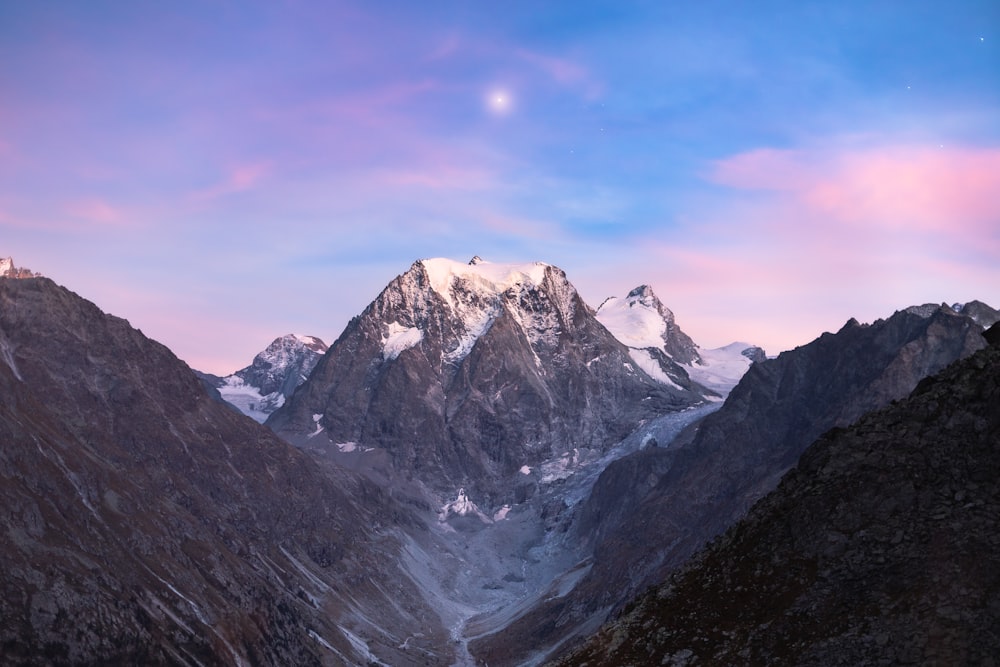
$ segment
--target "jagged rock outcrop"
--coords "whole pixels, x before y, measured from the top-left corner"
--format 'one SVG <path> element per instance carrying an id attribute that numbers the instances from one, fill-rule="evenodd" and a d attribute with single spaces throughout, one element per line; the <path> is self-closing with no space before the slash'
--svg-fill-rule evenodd
<path id="1" fill-rule="evenodd" d="M 219 377 L 204 373 L 198 373 L 205 383 L 219 392 L 221 398 L 230 403 L 243 413 L 263 423 L 271 413 L 283 404 L 306 379 L 327 349 L 326 344 L 318 337 L 288 334 L 273 340 L 263 351 L 256 355 L 250 365 L 228 376 Z"/>
<path id="2" fill-rule="evenodd" d="M 491 512 L 514 500 L 511 482 L 522 469 L 575 450 L 593 457 L 625 436 L 644 418 L 704 401 L 704 389 L 694 384 L 667 386 L 654 381 L 633 362 L 627 349 L 601 325 L 559 268 L 540 263 L 520 265 L 494 264 L 477 259 L 468 265 L 443 259 L 422 260 L 391 282 L 373 303 L 348 326 L 297 393 L 266 422 L 279 434 L 302 447 L 346 452 L 370 472 L 376 467 L 399 488 L 408 478 L 450 498 L 461 486 L 482 509 Z"/>
<path id="3" fill-rule="evenodd" d="M 906 396 L 925 377 L 985 346 L 980 325 L 949 308 L 940 306 L 928 316 L 906 311 L 867 326 L 851 320 L 837 334 L 825 334 L 809 344 L 753 364 L 719 410 L 688 429 L 665 448 L 650 448 L 611 463 L 596 483 L 573 528 L 581 541 L 593 544 L 593 567 L 568 594 L 532 609 L 498 636 L 484 637 L 469 645 L 476 655 L 492 654 L 491 664 L 516 664 L 523 654 L 518 647 L 526 645 L 557 647 L 575 633 L 587 632 L 630 597 L 661 580 L 699 548 L 740 518 L 754 502 L 772 489 L 810 443 L 831 427 L 848 425 L 863 414 Z"/>
<path id="4" fill-rule="evenodd" d="M 29 269 L 22 267 L 16 267 L 11 257 L 0 258 L 0 278 L 6 278 L 19 279 L 37 277 L 42 277 L 35 273 Z"/>
<path id="5" fill-rule="evenodd" d="M 355 665 L 379 659 L 392 664 L 449 664 L 454 652 L 438 617 L 400 565 L 401 527 L 415 526 L 413 519 L 370 482 L 341 470 L 321 466 L 265 428 L 208 399 L 195 375 L 166 348 L 48 279 L 0 280 L 0 534 L 0 652 L 6 665 L 74 664 Z"/>
<path id="6" fill-rule="evenodd" d="M 750 513 L 661 586 L 643 596 L 620 618 L 557 665 L 663 665 L 752 664 L 784 665 L 993 664 L 1000 652 L 1000 485 L 1000 341 L 922 382 L 908 399 L 866 416 L 850 428 L 831 430 L 810 447 L 773 492 L 754 506 Z"/>
<path id="7" fill-rule="evenodd" d="M 988 328 L 995 322 L 1000 321 L 1000 312 L 987 304 L 977 300 L 974 300 L 963 304 L 957 303 L 952 306 L 952 309 L 961 314 L 969 316 L 979 325 Z"/>

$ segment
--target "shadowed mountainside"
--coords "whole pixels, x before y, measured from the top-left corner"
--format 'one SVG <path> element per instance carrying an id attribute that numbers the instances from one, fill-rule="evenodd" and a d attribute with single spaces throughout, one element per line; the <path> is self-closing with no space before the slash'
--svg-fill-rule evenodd
<path id="1" fill-rule="evenodd" d="M 48 279 L 0 280 L 0 489 L 3 573 L 0 577 L 0 653 L 5 664 L 358 664 L 374 659 L 372 653 L 393 664 L 449 663 L 452 653 L 434 611 L 428 608 L 410 579 L 399 570 L 397 539 L 385 528 L 411 520 L 369 482 L 341 471 L 323 469 L 265 428 L 208 398 L 194 373 L 164 347 Z"/>
<path id="2" fill-rule="evenodd" d="M 992 346 L 922 382 L 911 396 L 844 429 L 832 429 L 809 448 L 773 493 L 756 504 L 748 515 L 657 588 L 642 596 L 626 613 L 557 665 L 624 665 L 767 664 L 777 665 L 992 664 L 1000 650 L 1000 487 L 1000 329 L 989 331 Z"/>

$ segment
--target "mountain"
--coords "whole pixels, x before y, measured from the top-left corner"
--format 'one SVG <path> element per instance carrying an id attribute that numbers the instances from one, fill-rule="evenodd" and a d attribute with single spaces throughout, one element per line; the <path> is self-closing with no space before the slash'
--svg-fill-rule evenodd
<path id="1" fill-rule="evenodd" d="M 979 325 L 988 328 L 993 323 L 1000 320 L 1000 311 L 999 311 L 980 301 L 975 300 L 964 304 L 958 303 L 952 304 L 952 309 L 961 314 L 969 316 Z"/>
<path id="2" fill-rule="evenodd" d="M 33 272 L 29 269 L 21 267 L 16 267 L 11 257 L 0 258 L 0 278 L 11 278 L 16 279 L 36 277 L 40 277 L 40 275 Z"/>
<path id="3" fill-rule="evenodd" d="M 808 445 L 829 428 L 847 426 L 865 413 L 907 396 L 922 378 L 983 347 L 982 326 L 948 307 L 939 307 L 928 315 L 905 311 L 866 326 L 851 319 L 837 334 L 827 333 L 806 345 L 753 364 L 719 410 L 704 417 L 662 447 L 647 447 L 610 463 L 600 476 L 567 532 L 571 540 L 590 547 L 591 557 L 580 565 L 585 573 L 570 587 L 525 611 L 499 633 L 484 635 L 469 644 L 474 656 L 491 655 L 490 664 L 519 664 L 529 653 L 556 652 L 593 630 L 626 600 L 663 579 L 704 544 L 739 519 L 757 499 L 771 491 Z"/>
<path id="4" fill-rule="evenodd" d="M 449 664 L 456 658 L 447 623 L 428 602 L 413 573 L 414 564 L 429 560 L 411 535 L 427 533 L 421 521 L 365 478 L 316 462 L 259 425 L 208 398 L 195 374 L 166 348 L 48 279 L 0 280 L 0 504 L 5 509 L 0 518 L 0 651 L 4 664 L 270 665 Z"/>
<path id="5" fill-rule="evenodd" d="M 266 423 L 292 443 L 333 456 L 398 489 L 427 487 L 439 499 L 456 499 L 459 489 L 488 515 L 518 500 L 517 487 L 538 482 L 539 473 L 523 473 L 564 457 L 569 466 L 595 460 L 645 419 L 704 402 L 707 390 L 686 378 L 667 384 L 656 381 L 634 361 L 629 351 L 602 326 L 560 269 L 546 264 L 496 264 L 476 258 L 467 264 L 444 259 L 419 260 L 389 284 L 361 315 L 353 319 L 299 390 Z"/>
<path id="6" fill-rule="evenodd" d="M 198 373 L 206 383 L 218 390 L 222 398 L 262 424 L 272 412 L 283 404 L 306 379 L 327 349 L 327 345 L 318 337 L 289 334 L 278 338 L 269 344 L 265 350 L 256 355 L 250 365 L 228 376 L 218 377 L 203 373 Z"/>
<path id="7" fill-rule="evenodd" d="M 851 427 L 830 430 L 811 446 L 773 492 L 754 506 L 748 515 L 666 581 L 631 605 L 629 611 L 558 665 L 627 665 L 760 664 L 779 665 L 992 664 L 1000 653 L 1000 605 L 996 604 L 1000 580 L 1000 435 L 1000 330 L 994 326 L 991 346 L 921 382 L 909 398 L 866 416 Z"/>
<path id="8" fill-rule="evenodd" d="M 611 331 L 623 343 L 634 349 L 658 348 L 677 363 L 690 365 L 700 360 L 696 344 L 676 324 L 674 315 L 659 299 L 647 284 L 634 289 L 623 299 L 612 297 L 605 300 L 597 310 L 597 319 Z"/>
<path id="9" fill-rule="evenodd" d="M 734 343 L 722 348 L 703 351 L 677 326 L 673 312 L 662 303 L 649 286 L 643 285 L 629 292 L 625 298 L 611 297 L 605 300 L 597 310 L 596 317 L 620 342 L 629 347 L 632 359 L 652 377 L 666 384 L 694 381 L 724 396 L 732 389 L 753 362 L 767 357 L 761 348 L 745 343 Z"/>

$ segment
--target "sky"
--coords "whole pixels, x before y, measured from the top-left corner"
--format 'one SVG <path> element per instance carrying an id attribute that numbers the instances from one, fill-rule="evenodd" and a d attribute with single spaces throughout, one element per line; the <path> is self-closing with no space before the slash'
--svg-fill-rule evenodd
<path id="1" fill-rule="evenodd" d="M 776 354 L 840 328 L 851 316 L 867 323 L 912 304 L 981 300 L 1000 307 L 1000 4 L 996 0 L 604 2 L 379 2 L 213 0 L 40 2 L 0 2 L 0 255 L 48 276 L 170 347 L 194 368 L 224 375 L 244 366 L 275 337 L 292 332 L 319 336 L 330 344 L 391 280 L 420 258 L 484 259 L 497 262 L 543 261 L 561 267 L 590 306 L 648 283 L 698 345 L 709 349 L 742 339 Z"/>

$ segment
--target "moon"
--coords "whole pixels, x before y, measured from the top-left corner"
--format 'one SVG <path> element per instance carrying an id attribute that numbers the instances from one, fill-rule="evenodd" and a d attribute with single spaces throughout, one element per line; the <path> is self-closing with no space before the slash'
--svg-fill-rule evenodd
<path id="1" fill-rule="evenodd" d="M 495 115 L 508 115 L 513 109 L 514 101 L 512 96 L 509 91 L 501 88 L 493 88 L 486 93 L 485 100 L 485 105 L 488 111 Z"/>

